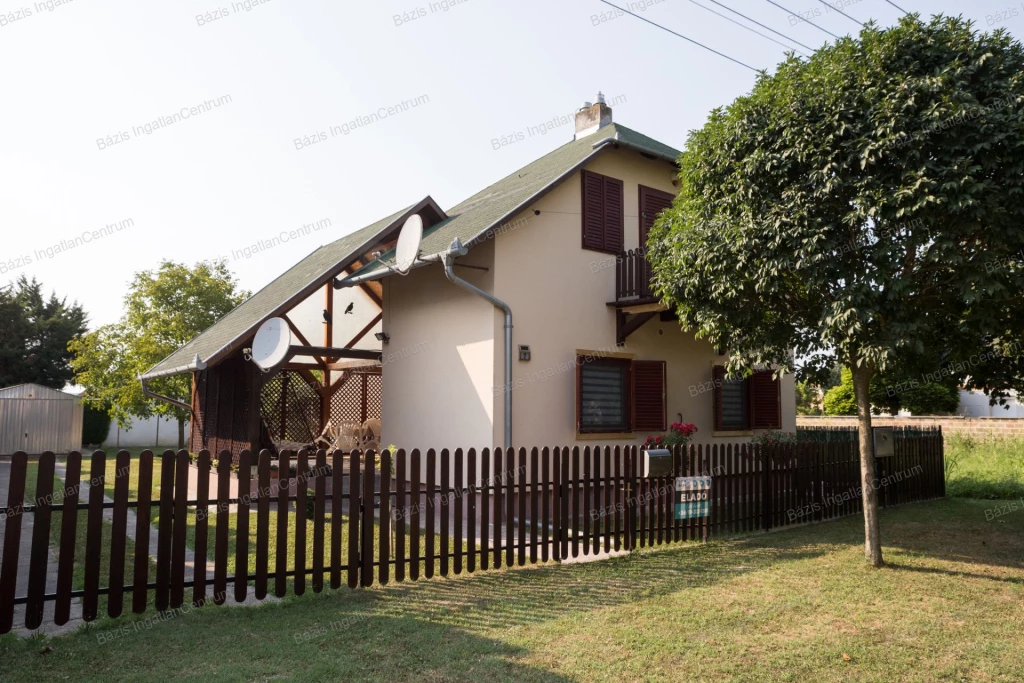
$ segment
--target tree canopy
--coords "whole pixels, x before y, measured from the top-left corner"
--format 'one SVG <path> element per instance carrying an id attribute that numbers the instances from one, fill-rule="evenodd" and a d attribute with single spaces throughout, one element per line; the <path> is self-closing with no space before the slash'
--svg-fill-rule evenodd
<path id="1" fill-rule="evenodd" d="M 84 400 L 96 407 L 109 406 L 112 415 L 123 428 L 129 426 L 133 417 L 148 417 L 154 414 L 178 418 L 180 427 L 189 416 L 187 412 L 170 404 L 151 400 L 143 394 L 137 377 L 207 328 L 249 296 L 248 292 L 239 290 L 236 280 L 224 262 L 199 262 L 194 267 L 165 260 L 156 271 L 146 271 L 137 273 L 124 300 L 125 312 L 118 322 L 100 327 L 73 344 L 75 380 L 85 387 Z M 159 393 L 189 403 L 191 387 L 188 375 L 153 380 L 152 388 Z"/>
<path id="2" fill-rule="evenodd" d="M 751 93 L 712 113 L 704 127 L 691 133 L 680 163 L 681 190 L 672 207 L 661 215 L 647 240 L 657 293 L 677 312 L 681 325 L 729 353 L 728 367 L 733 374 L 772 364 L 818 381 L 836 364 L 851 368 L 858 410 L 867 553 L 873 565 L 881 565 L 871 436 L 870 381 L 879 371 L 912 380 L 898 391 L 938 381 L 963 381 L 999 396 L 1011 388 L 1024 389 L 1024 203 L 1024 49 L 1003 30 L 981 35 L 963 19 L 938 16 L 924 23 L 915 14 L 884 30 L 869 23 L 857 38 L 845 37 L 803 59 L 791 54 L 773 75 L 761 73 Z"/>
<path id="3" fill-rule="evenodd" d="M 938 16 L 927 23 L 908 16 L 890 30 L 869 25 L 858 39 L 844 38 L 803 60 L 792 55 L 773 76 L 761 75 L 751 94 L 713 112 L 703 128 L 692 133 L 681 159 L 681 194 L 653 229 L 648 243 L 659 293 L 677 310 L 681 323 L 719 347 L 729 348 L 732 371 L 770 362 L 792 369 L 795 350 L 805 374 L 819 375 L 836 363 L 852 367 L 893 368 L 906 375 L 941 373 L 973 378 L 990 389 L 1022 388 L 1021 333 L 1024 328 L 1024 194 L 1024 50 L 1004 31 L 981 35 L 962 19 Z"/>
<path id="4" fill-rule="evenodd" d="M 74 376 L 70 363 L 72 355 L 68 348 L 68 343 L 87 331 L 87 316 L 83 308 L 76 302 L 69 304 L 52 292 L 48 298 L 44 296 L 42 286 L 35 278 L 29 279 L 23 274 L 18 280 L 0 291 L 0 372 L 0 387 L 26 383 L 35 383 L 62 390 Z"/>

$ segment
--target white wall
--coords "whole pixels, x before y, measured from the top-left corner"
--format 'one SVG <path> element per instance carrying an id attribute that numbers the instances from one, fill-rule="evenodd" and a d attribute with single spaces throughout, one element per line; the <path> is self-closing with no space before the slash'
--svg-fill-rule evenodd
<path id="1" fill-rule="evenodd" d="M 641 443 L 650 434 L 637 432 L 630 438 L 576 434 L 574 361 L 577 349 L 625 356 L 638 360 L 658 360 L 667 362 L 667 421 L 693 422 L 699 430 L 696 442 L 711 443 L 748 441 L 753 432 L 713 434 L 713 366 L 725 360 L 708 344 L 681 330 L 677 321 L 663 322 L 656 316 L 627 338 L 625 345 L 616 348 L 615 308 L 606 305 L 615 299 L 615 255 L 581 248 L 580 173 L 575 174 L 523 213 L 524 222 L 509 221 L 516 229 L 499 232 L 496 238 L 495 295 L 509 303 L 514 313 L 513 345 L 527 344 L 531 349 L 531 361 L 523 362 L 513 355 L 513 443 L 517 446 L 588 445 L 607 443 Z M 584 168 L 624 181 L 624 242 L 626 250 L 639 246 L 639 184 L 675 195 L 673 166 L 663 161 L 647 159 L 628 149 L 605 151 Z M 782 428 L 795 431 L 795 382 L 792 374 L 782 379 Z M 495 383 L 501 385 L 501 325 L 496 325 Z M 500 394 L 496 398 L 494 442 L 500 444 L 503 431 Z"/>
<path id="2" fill-rule="evenodd" d="M 494 309 L 492 305 L 448 281 L 440 264 L 434 263 L 414 270 L 406 277 L 392 276 L 384 280 L 384 329 L 391 337 L 383 349 L 383 402 L 382 419 L 383 443 L 405 448 L 443 448 L 492 446 L 494 362 Z M 494 245 L 484 244 L 470 252 L 461 262 L 491 268 Z M 491 272 L 458 268 L 458 275 L 481 288 L 490 289 L 493 285 Z"/>
<path id="3" fill-rule="evenodd" d="M 1014 418 L 1024 418 L 1024 408 L 1015 395 L 1007 400 L 1007 406 L 996 405 L 992 407 L 989 403 L 990 398 L 980 391 L 970 391 L 960 390 L 960 403 L 957 414 L 969 417 L 991 417 Z"/>
<path id="4" fill-rule="evenodd" d="M 156 447 L 177 448 L 178 444 L 178 424 L 176 419 L 161 418 L 155 416 L 145 419 L 135 417 L 129 429 L 120 429 L 116 421 L 112 421 L 106 439 L 102 445 L 104 449 L 120 448 Z M 184 425 L 186 448 L 188 445 L 190 432 L 188 421 Z"/>

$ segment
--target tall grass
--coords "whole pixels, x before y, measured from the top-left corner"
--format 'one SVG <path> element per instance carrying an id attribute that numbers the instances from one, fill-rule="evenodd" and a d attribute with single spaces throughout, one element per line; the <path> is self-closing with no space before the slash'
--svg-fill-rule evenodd
<path id="1" fill-rule="evenodd" d="M 946 436 L 945 443 L 947 495 L 955 497 L 989 499 L 1010 499 L 1024 497 L 1024 438 L 974 437 L 953 433 Z"/>

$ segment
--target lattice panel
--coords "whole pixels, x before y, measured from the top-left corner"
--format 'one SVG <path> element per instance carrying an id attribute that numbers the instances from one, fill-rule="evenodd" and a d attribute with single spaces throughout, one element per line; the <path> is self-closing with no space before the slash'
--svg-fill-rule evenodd
<path id="1" fill-rule="evenodd" d="M 349 372 L 333 395 L 331 401 L 331 420 L 336 424 L 347 422 L 356 422 L 361 423 L 372 418 L 381 419 L 382 391 L 382 376 L 378 373 L 356 372 Z"/>
<path id="2" fill-rule="evenodd" d="M 367 390 L 365 403 L 366 405 L 366 419 L 376 418 L 381 420 L 382 412 L 382 375 L 378 374 L 365 374 Z"/>
<path id="3" fill-rule="evenodd" d="M 322 428 L 320 424 L 321 398 L 316 385 L 296 371 L 282 371 L 265 383 L 261 393 L 261 418 L 271 439 L 277 442 L 285 442 L 312 443 Z"/>

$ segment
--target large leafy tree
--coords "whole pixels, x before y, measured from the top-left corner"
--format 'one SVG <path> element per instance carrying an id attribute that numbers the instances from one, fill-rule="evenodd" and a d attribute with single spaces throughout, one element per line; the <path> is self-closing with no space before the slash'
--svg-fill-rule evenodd
<path id="1" fill-rule="evenodd" d="M 236 280 L 224 262 L 199 262 L 194 267 L 165 260 L 156 271 L 145 271 L 136 275 L 125 298 L 125 312 L 118 322 L 100 327 L 71 346 L 76 355 L 73 363 L 77 382 L 85 387 L 84 400 L 97 407 L 109 406 L 112 417 L 122 426 L 129 426 L 133 417 L 148 417 L 154 414 L 177 418 L 179 448 L 184 446 L 184 422 L 189 419 L 188 411 L 165 402 L 152 401 L 143 394 L 139 377 L 144 372 L 211 325 L 249 296 L 248 292 L 239 290 Z M 151 385 L 155 392 L 190 403 L 190 378 L 185 375 L 154 380 Z"/>
<path id="2" fill-rule="evenodd" d="M 1021 338 L 1024 322 L 1024 49 L 1004 32 L 979 34 L 961 18 L 937 17 L 926 23 L 912 15 L 885 31 L 869 24 L 857 38 L 844 38 L 803 60 L 791 55 L 771 76 L 762 73 L 751 93 L 712 113 L 704 127 L 692 133 L 681 161 L 681 193 L 653 230 L 648 243 L 659 293 L 677 310 L 681 324 L 729 352 L 729 372 L 743 373 L 758 365 L 775 364 L 818 381 L 836 364 L 851 368 L 859 421 L 866 555 L 874 567 L 882 565 L 871 436 L 870 382 L 880 371 L 918 379 L 955 378 L 999 394 L 1021 384 Z"/>
<path id="3" fill-rule="evenodd" d="M 72 378 L 73 372 L 70 366 L 71 355 L 67 344 L 87 331 L 87 315 L 78 303 L 69 303 L 52 292 L 48 298 L 43 294 L 42 285 L 34 278 L 30 280 L 24 275 L 0 291 L 0 387 L 26 383 L 35 383 L 62 390 Z"/>

